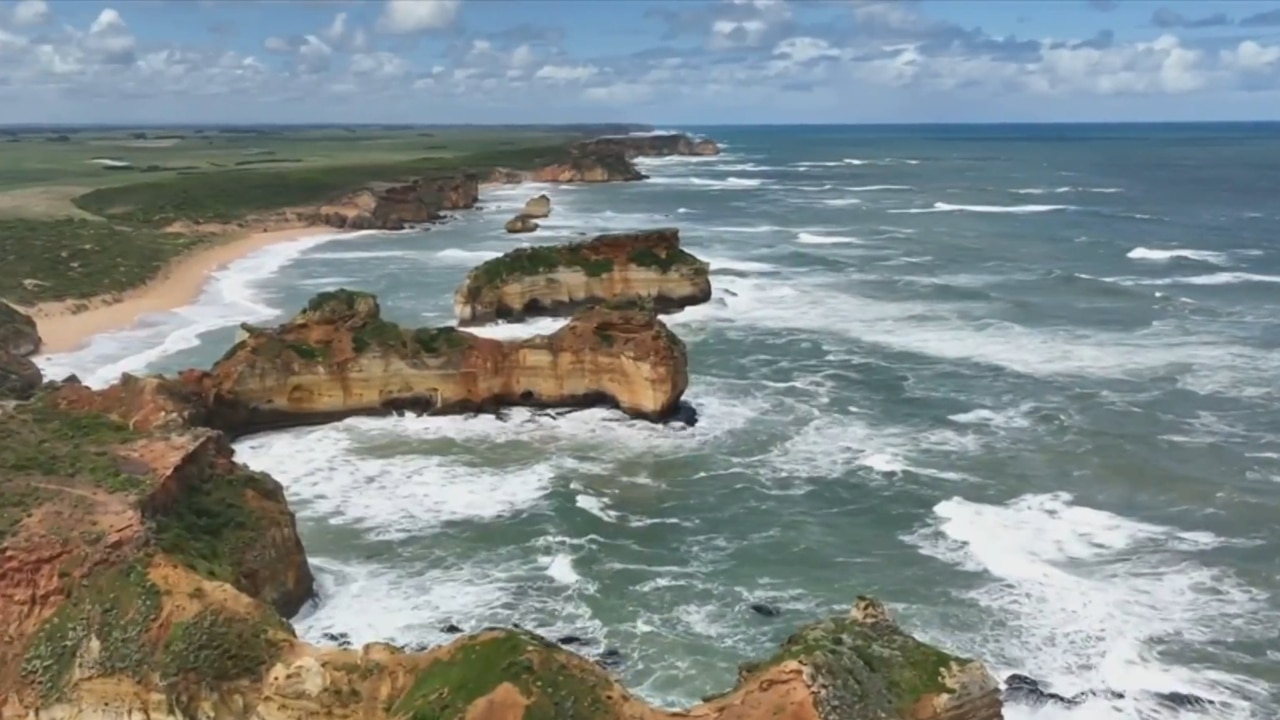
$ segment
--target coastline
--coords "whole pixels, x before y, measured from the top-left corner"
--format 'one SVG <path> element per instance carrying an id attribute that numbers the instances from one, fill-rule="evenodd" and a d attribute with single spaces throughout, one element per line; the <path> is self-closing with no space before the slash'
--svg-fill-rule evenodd
<path id="1" fill-rule="evenodd" d="M 211 273 L 258 250 L 275 244 L 317 236 L 345 232 L 325 225 L 308 224 L 303 226 L 233 235 L 182 255 L 175 259 L 152 280 L 123 294 L 103 295 L 92 298 L 46 302 L 23 308 L 35 320 L 42 340 L 40 354 L 68 352 L 81 347 L 94 335 L 130 327 L 143 314 L 172 310 L 194 302 L 205 287 Z"/>

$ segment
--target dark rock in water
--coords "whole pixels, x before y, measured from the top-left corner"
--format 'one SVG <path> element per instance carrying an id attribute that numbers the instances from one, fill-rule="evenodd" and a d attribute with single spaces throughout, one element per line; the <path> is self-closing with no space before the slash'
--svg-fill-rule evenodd
<path id="1" fill-rule="evenodd" d="M 778 617 L 781 613 L 781 609 L 776 606 L 764 603 L 754 602 L 749 604 L 749 609 L 760 616 L 767 617 Z"/>
<path id="2" fill-rule="evenodd" d="M 1045 690 L 1039 681 L 1026 675 L 1014 673 L 1006 677 L 1001 699 L 1005 704 L 1039 707 L 1054 705 L 1066 707 L 1076 707 L 1094 699 L 1121 700 L 1127 697 L 1125 693 L 1109 689 L 1089 690 L 1080 692 L 1068 697 L 1063 695 Z M 1142 693 L 1151 697 L 1155 702 L 1176 709 L 1202 709 L 1222 706 L 1223 703 L 1192 694 L 1173 691 Z"/>
<path id="3" fill-rule="evenodd" d="M 445 624 L 440 628 L 440 632 L 448 634 L 459 634 L 464 632 L 463 628 L 451 622 Z"/>
<path id="4" fill-rule="evenodd" d="M 60 381 L 60 384 L 67 385 L 81 385 L 83 384 L 81 380 L 77 375 L 73 373 L 68 375 Z"/>
<path id="5" fill-rule="evenodd" d="M 624 662 L 624 657 L 619 649 L 612 647 L 606 647 L 596 658 L 596 664 L 607 669 L 615 669 L 621 666 Z"/>
<path id="6" fill-rule="evenodd" d="M 738 297 L 739 294 L 729 289 L 725 288 L 721 288 L 722 292 L 731 297 Z"/>
<path id="7" fill-rule="evenodd" d="M 352 646 L 352 642 L 348 633 L 342 632 L 335 633 L 333 632 L 325 632 L 321 634 L 321 638 L 324 642 L 334 644 L 341 648 L 348 648 Z"/>
<path id="8" fill-rule="evenodd" d="M 589 644 L 590 641 L 579 636 L 573 635 L 565 635 L 556 639 L 556 643 L 563 646 L 567 646 Z"/>
<path id="9" fill-rule="evenodd" d="M 425 652 L 431 648 L 430 642 L 420 641 L 411 644 L 405 647 L 405 650 L 410 653 Z"/>
<path id="10" fill-rule="evenodd" d="M 698 412 L 692 405 L 685 401 L 680 401 L 668 421 L 668 423 L 681 423 L 689 427 L 697 426 L 698 418 Z"/>

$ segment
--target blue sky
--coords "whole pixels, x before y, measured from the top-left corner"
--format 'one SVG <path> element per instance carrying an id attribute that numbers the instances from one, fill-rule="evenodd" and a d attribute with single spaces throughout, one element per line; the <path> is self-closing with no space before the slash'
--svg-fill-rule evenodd
<path id="1" fill-rule="evenodd" d="M 657 123 L 1114 121 L 1280 119 L 1280 0 L 1167 1 L 1129 0 L 331 0 L 116 0 L 4 0 L 0 2 L 0 122 L 553 122 L 618 120 Z"/>

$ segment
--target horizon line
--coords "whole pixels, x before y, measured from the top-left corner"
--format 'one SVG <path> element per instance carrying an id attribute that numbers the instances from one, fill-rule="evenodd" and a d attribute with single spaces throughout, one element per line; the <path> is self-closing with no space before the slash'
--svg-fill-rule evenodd
<path id="1" fill-rule="evenodd" d="M 1002 121 L 909 122 L 905 121 L 881 122 L 794 122 L 754 123 L 664 123 L 625 121 L 505 123 L 481 122 L 421 123 L 387 122 L 276 122 L 262 121 L 189 123 L 177 121 L 135 122 L 28 122 L 0 123 L 0 130 L 23 128 L 227 128 L 253 127 L 304 127 L 311 128 L 344 127 L 422 128 L 463 127 L 513 128 L 536 127 L 584 127 L 612 125 L 646 127 L 656 129 L 663 126 L 678 127 L 885 127 L 893 126 L 914 127 L 1065 125 L 1073 126 L 1098 125 L 1121 126 L 1156 125 L 1255 125 L 1280 124 L 1280 118 L 1243 120 L 1134 120 Z"/>

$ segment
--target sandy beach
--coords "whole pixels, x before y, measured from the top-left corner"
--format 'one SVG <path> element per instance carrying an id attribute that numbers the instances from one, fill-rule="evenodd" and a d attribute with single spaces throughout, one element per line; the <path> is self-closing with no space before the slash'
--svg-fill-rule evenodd
<path id="1" fill-rule="evenodd" d="M 199 296 L 211 273 L 238 259 L 270 245 L 317 235 L 336 233 L 335 229 L 327 226 L 306 226 L 234 236 L 180 257 L 152 281 L 117 297 L 103 296 L 87 300 L 73 300 L 44 303 L 25 309 L 36 321 L 43 342 L 41 353 L 56 353 L 74 350 L 96 334 L 130 327 L 141 315 L 174 309 L 191 303 Z"/>

